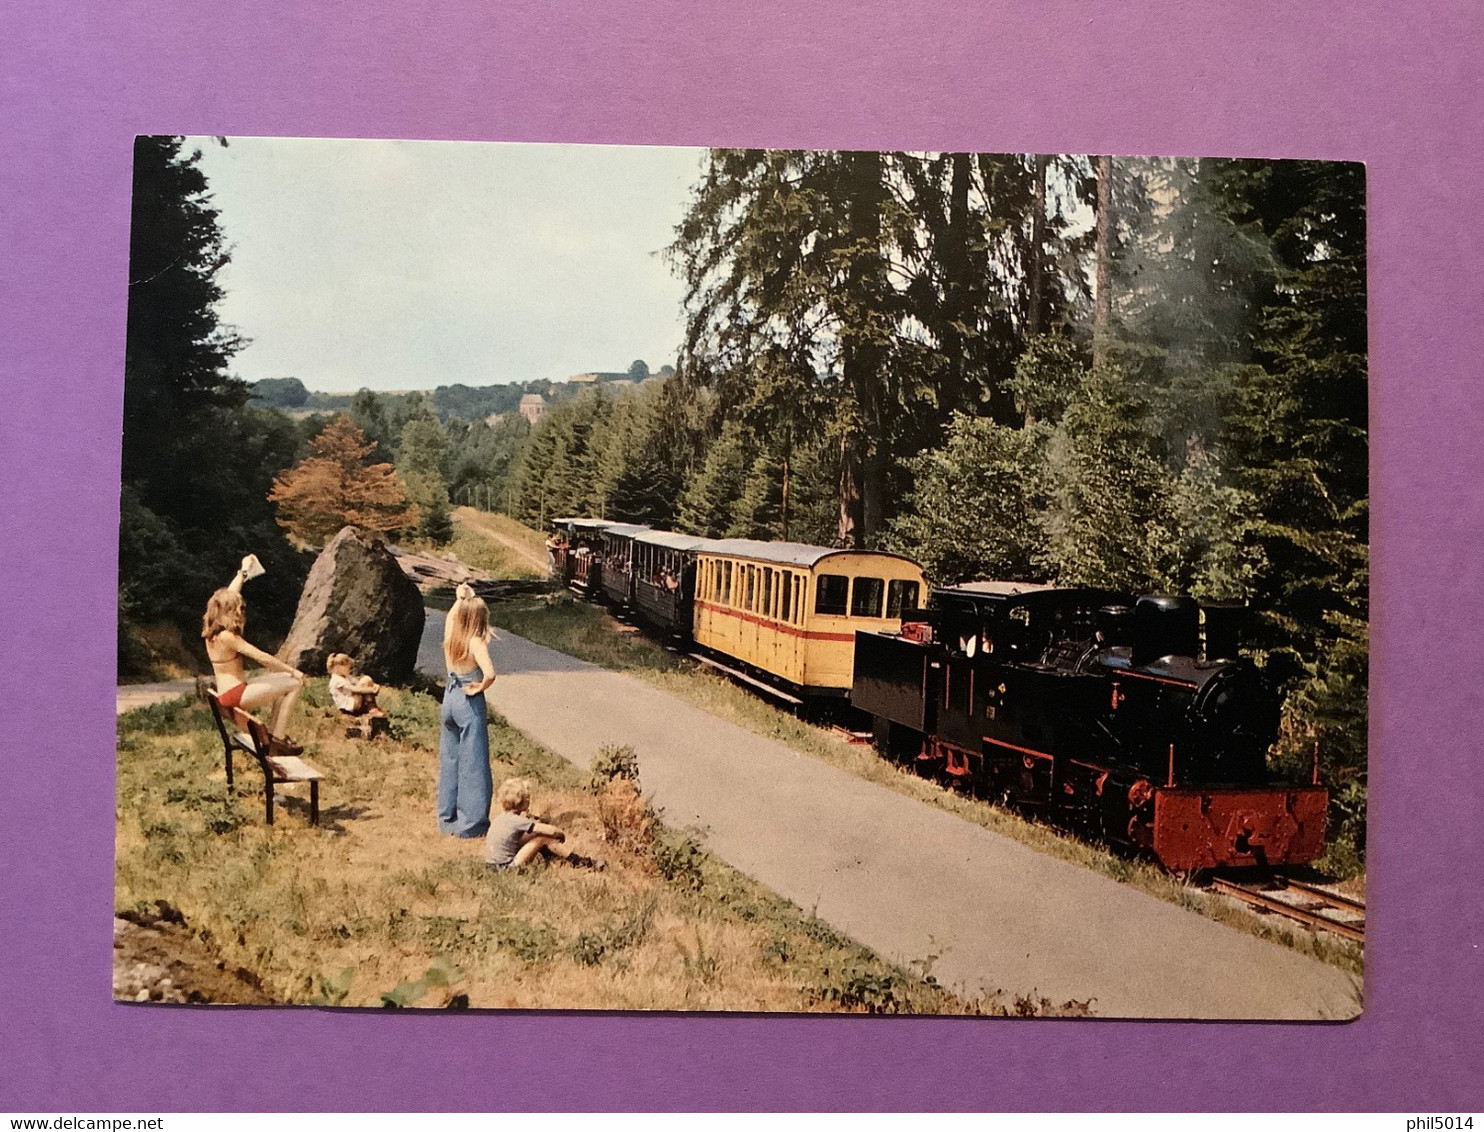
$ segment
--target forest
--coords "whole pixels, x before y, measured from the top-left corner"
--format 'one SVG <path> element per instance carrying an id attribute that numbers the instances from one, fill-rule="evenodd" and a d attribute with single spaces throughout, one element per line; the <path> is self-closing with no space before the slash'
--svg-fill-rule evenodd
<path id="1" fill-rule="evenodd" d="M 406 498 L 385 512 L 390 532 L 435 542 L 448 537 L 450 502 L 481 498 L 537 527 L 559 514 L 589 514 L 698 533 L 895 549 L 919 560 L 936 583 L 996 577 L 1245 600 L 1254 611 L 1257 657 L 1287 696 L 1280 760 L 1297 773 L 1318 747 L 1335 800 L 1335 851 L 1363 860 L 1368 659 L 1368 516 L 1365 183 L 1361 165 L 1328 162 L 889 152 L 711 150 L 666 256 L 685 283 L 685 336 L 672 376 L 640 386 L 601 386 L 558 399 L 534 429 L 510 409 L 525 386 L 490 396 L 455 386 L 392 398 L 365 391 L 324 406 L 299 381 L 253 391 L 227 373 L 244 340 L 214 317 L 225 248 L 204 178 L 178 138 L 140 138 L 136 148 L 120 555 L 120 668 L 144 666 L 152 627 L 170 622 L 186 635 L 206 596 L 250 548 L 270 567 L 254 616 L 285 626 L 317 532 L 284 523 L 285 492 L 343 492 L 370 467 L 385 467 Z M 328 410 L 292 420 L 280 406 Z"/>

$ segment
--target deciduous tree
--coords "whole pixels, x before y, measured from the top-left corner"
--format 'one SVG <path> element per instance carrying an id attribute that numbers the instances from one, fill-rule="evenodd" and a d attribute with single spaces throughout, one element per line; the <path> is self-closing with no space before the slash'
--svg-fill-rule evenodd
<path id="1" fill-rule="evenodd" d="M 278 507 L 278 523 L 309 547 L 322 545 L 347 524 L 372 532 L 387 533 L 414 527 L 420 518 L 417 509 L 409 502 L 405 484 L 390 463 L 366 463 L 376 447 L 346 415 L 339 415 L 309 446 L 309 454 L 277 479 L 268 497 Z"/>

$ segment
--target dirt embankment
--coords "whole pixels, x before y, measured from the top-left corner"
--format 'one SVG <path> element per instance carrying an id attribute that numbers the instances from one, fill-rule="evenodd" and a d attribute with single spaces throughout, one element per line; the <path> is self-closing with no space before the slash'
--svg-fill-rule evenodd
<path id="1" fill-rule="evenodd" d="M 165 901 L 156 901 L 155 908 L 143 912 L 127 911 L 115 914 L 113 934 L 113 997 L 118 1001 L 217 1004 L 272 1004 L 274 1000 L 261 990 L 257 977 L 245 968 L 231 968 L 189 929 L 182 914 Z"/>

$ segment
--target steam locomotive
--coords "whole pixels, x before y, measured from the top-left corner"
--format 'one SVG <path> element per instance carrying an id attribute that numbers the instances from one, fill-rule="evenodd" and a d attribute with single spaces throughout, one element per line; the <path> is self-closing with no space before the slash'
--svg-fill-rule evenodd
<path id="1" fill-rule="evenodd" d="M 1328 796 L 1320 785 L 1276 784 L 1268 776 L 1265 754 L 1277 735 L 1279 703 L 1239 647 L 1246 607 L 1175 597 L 1137 597 L 1108 590 L 980 581 L 931 591 L 930 608 L 918 608 L 927 583 L 916 564 L 894 555 L 745 540 L 704 539 L 593 519 L 559 519 L 554 522 L 553 573 L 579 593 L 624 609 L 665 637 L 685 640 L 698 658 L 795 707 L 844 699 L 872 719 L 875 744 L 884 755 L 1067 828 L 1153 856 L 1173 870 L 1302 864 L 1323 852 Z"/>
<path id="2" fill-rule="evenodd" d="M 900 632 L 857 632 L 851 702 L 872 717 L 877 749 L 1047 820 L 1152 855 L 1171 870 L 1301 864 L 1316 858 L 1323 850 L 1328 792 L 1316 783 L 1309 785 L 1274 784 L 1267 773 L 1266 752 L 1278 734 L 1279 704 L 1250 660 L 1238 654 L 1245 607 L 1180 597 L 1130 596 L 1100 589 L 980 581 L 934 591 L 933 609 L 904 613 Z"/>

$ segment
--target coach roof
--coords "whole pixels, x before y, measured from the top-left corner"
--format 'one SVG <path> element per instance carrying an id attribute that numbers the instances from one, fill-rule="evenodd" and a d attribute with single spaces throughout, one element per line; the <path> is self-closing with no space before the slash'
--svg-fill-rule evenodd
<path id="1" fill-rule="evenodd" d="M 823 547 L 805 544 L 744 539 L 720 539 L 708 541 L 698 552 L 811 569 L 824 559 L 836 555 L 859 554 L 902 561 L 917 565 L 905 556 L 878 551 Z"/>
<path id="2" fill-rule="evenodd" d="M 636 543 L 656 546 L 678 551 L 704 551 L 717 541 L 703 537 L 658 530 L 646 530 L 634 537 Z"/>
<path id="3" fill-rule="evenodd" d="M 651 529 L 643 525 L 619 523 L 611 523 L 606 525 L 602 532 L 606 536 L 610 535 L 627 538 L 632 538 Z"/>

